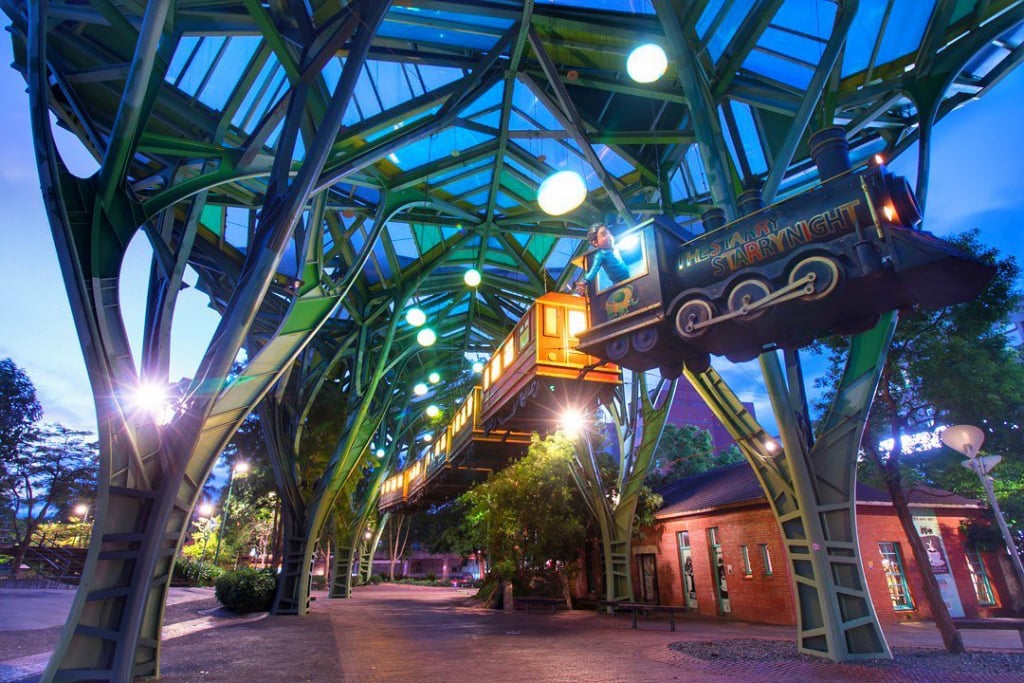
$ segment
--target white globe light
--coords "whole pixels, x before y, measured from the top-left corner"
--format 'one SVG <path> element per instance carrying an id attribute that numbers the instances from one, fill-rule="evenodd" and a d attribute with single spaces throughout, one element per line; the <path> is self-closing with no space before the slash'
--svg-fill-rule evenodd
<path id="1" fill-rule="evenodd" d="M 436 384 L 440 382 L 441 378 L 439 373 L 435 372 L 431 372 L 428 376 L 428 381 L 432 384 Z"/>
<path id="2" fill-rule="evenodd" d="M 473 268 L 466 270 L 464 277 L 464 281 L 467 286 L 472 287 L 478 286 L 481 282 L 481 275 L 479 271 Z"/>
<path id="3" fill-rule="evenodd" d="M 426 321 L 426 315 L 420 308 L 413 308 L 408 310 L 405 317 L 408 324 L 414 327 L 421 327 Z"/>
<path id="4" fill-rule="evenodd" d="M 417 342 L 422 346 L 427 347 L 433 345 L 436 341 L 436 334 L 431 328 L 424 328 L 417 333 Z"/>
<path id="5" fill-rule="evenodd" d="M 632 79 L 640 83 L 652 83 L 663 76 L 667 68 L 667 58 L 665 52 L 658 44 L 648 43 L 635 48 L 629 55 L 627 61 L 627 72 Z"/>
<path id="6" fill-rule="evenodd" d="M 415 395 L 420 396 L 424 396 L 428 391 L 428 386 L 424 383 L 418 383 L 413 387 L 413 391 Z"/>
<path id="7" fill-rule="evenodd" d="M 543 181 L 538 189 L 537 199 L 541 209 L 546 213 L 553 216 L 561 215 L 573 210 L 582 204 L 587 195 L 587 188 L 582 177 L 577 172 L 568 170 L 554 173 Z"/>
<path id="8" fill-rule="evenodd" d="M 483 373 L 484 365 L 481 361 L 477 361 L 472 364 L 472 369 L 474 373 L 478 374 Z"/>
<path id="9" fill-rule="evenodd" d="M 435 405 L 431 405 L 426 408 L 426 415 L 432 418 L 438 416 L 441 410 Z"/>

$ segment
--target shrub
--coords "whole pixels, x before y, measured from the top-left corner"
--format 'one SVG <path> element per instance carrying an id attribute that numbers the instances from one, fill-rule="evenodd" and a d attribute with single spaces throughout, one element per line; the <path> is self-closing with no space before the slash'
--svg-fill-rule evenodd
<path id="1" fill-rule="evenodd" d="M 224 572 L 215 582 L 215 597 L 228 610 L 237 614 L 244 614 L 252 612 L 268 611 L 271 607 L 276 587 L 276 572 L 272 569 L 258 569 L 246 568 L 241 570 Z"/>
<path id="2" fill-rule="evenodd" d="M 206 586 L 213 585 L 215 580 L 222 574 L 223 570 L 211 563 L 200 564 L 192 559 L 179 555 L 175 562 L 172 580 L 183 581 L 193 586 Z"/>
<path id="3" fill-rule="evenodd" d="M 323 590 L 327 589 L 327 577 L 323 575 L 312 575 L 311 578 L 311 582 L 310 586 L 312 590 Z"/>

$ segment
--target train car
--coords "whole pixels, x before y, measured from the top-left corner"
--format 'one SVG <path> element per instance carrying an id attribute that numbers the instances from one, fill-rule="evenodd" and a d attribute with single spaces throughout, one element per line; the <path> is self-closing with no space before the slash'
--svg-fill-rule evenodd
<path id="1" fill-rule="evenodd" d="M 578 350 L 578 335 L 587 325 L 586 301 L 579 297 L 551 291 L 539 297 L 517 324 L 513 331 L 498 348 L 486 365 L 483 373 L 482 420 L 486 431 L 503 428 L 543 432 L 554 430 L 563 411 L 569 408 L 583 409 L 602 397 L 606 398 L 621 381 L 621 371 L 616 365 Z"/>
<path id="2" fill-rule="evenodd" d="M 380 511 L 418 509 L 450 499 L 527 452 L 534 432 L 544 433 L 556 430 L 563 412 L 568 409 L 582 410 L 601 400 L 609 401 L 611 393 L 622 381 L 619 366 L 577 350 L 578 332 L 586 326 L 586 299 L 553 291 L 538 298 L 484 366 L 482 381 L 461 403 L 443 433 L 437 434 L 426 454 L 385 480 L 378 504 Z"/>
<path id="3" fill-rule="evenodd" d="M 707 368 L 711 354 L 742 362 L 773 348 L 798 348 L 827 333 L 851 334 L 872 328 L 882 312 L 918 305 L 934 309 L 976 297 L 995 270 L 933 235 L 915 228 L 921 218 L 919 206 L 906 180 L 877 163 L 852 170 L 842 129 L 828 129 L 812 139 L 812 156 L 824 182 L 810 190 L 767 207 L 757 205 L 743 218 L 725 225 L 721 211 L 705 213 L 703 233 L 692 237 L 665 220 L 657 220 L 619 236 L 620 251 L 631 275 L 618 283 L 596 278 L 588 284 L 588 328 L 580 333 L 580 350 L 637 371 L 659 368 L 666 378 L 680 375 L 683 364 L 697 372 Z M 635 238 L 640 247 L 626 245 Z"/>

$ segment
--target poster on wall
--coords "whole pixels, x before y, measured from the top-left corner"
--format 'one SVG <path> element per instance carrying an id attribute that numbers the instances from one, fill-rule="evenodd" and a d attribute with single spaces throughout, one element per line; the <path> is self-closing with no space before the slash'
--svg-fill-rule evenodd
<path id="1" fill-rule="evenodd" d="M 952 617 L 957 618 L 965 615 L 955 582 L 941 535 L 937 518 L 933 515 L 913 515 L 916 530 L 925 548 L 929 566 L 938 583 L 941 595 Z"/>

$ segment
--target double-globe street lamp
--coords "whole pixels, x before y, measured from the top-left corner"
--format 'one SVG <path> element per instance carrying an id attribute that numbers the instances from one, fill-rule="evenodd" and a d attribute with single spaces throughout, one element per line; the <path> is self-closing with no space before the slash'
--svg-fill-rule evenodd
<path id="1" fill-rule="evenodd" d="M 1005 544 L 1015 570 L 1019 584 L 1024 590 L 1024 569 L 1016 545 L 997 502 L 993 487 L 993 480 L 989 473 L 1001 460 L 1001 455 L 978 456 L 978 452 L 985 439 L 984 433 L 980 428 L 970 425 L 954 425 L 945 429 L 940 436 L 941 441 L 949 447 L 966 456 L 968 460 L 962 462 L 963 466 L 976 472 L 984 488 L 1003 536 Z"/>

